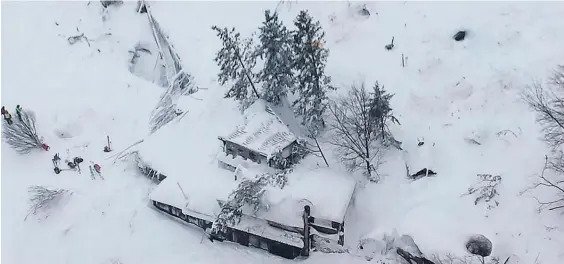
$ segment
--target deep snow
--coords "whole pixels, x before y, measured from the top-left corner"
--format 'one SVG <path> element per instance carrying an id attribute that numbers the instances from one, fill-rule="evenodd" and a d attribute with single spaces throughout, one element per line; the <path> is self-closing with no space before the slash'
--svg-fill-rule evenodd
<path id="1" fill-rule="evenodd" d="M 356 244 L 361 237 L 379 238 L 394 231 L 412 236 L 425 254 L 465 254 L 464 241 L 467 236 L 480 232 L 493 240 L 493 255 L 529 263 L 557 264 L 564 262 L 564 233 L 561 216 L 556 212 L 537 213 L 534 195 L 552 195 L 545 189 L 517 195 L 535 180 L 535 174 L 541 171 L 548 150 L 542 141 L 534 116 L 519 99 L 519 93 L 535 80 L 545 80 L 555 66 L 564 61 L 564 3 L 488 2 L 372 2 L 365 5 L 372 15 L 367 19 L 356 15 L 356 3 L 336 2 L 312 3 L 291 2 L 278 7 L 288 27 L 299 10 L 307 8 L 315 18 L 321 20 L 330 53 L 327 71 L 342 94 L 352 82 L 366 81 L 367 86 L 377 80 L 394 94 L 392 106 L 402 125 L 392 127 L 397 139 L 403 142 L 404 152 L 390 151 L 381 170 L 381 183 L 366 185 L 358 190 L 347 220 L 346 244 L 352 247 L 352 254 L 313 254 L 306 263 L 363 263 L 363 258 L 356 257 Z M 2 142 L 2 261 L 9 263 L 202 263 L 290 263 L 262 251 L 227 243 L 210 243 L 197 228 L 183 225 L 152 209 L 148 202 L 148 194 L 154 185 L 138 173 L 129 162 L 116 162 L 102 151 L 107 135 L 111 137 L 114 149 L 118 151 L 147 136 L 149 115 L 163 89 L 129 73 L 127 63 L 130 49 L 140 40 L 151 39 L 146 17 L 134 14 L 135 3 L 127 2 L 117 9 L 112 8 L 103 22 L 100 2 L 2 2 L 2 104 L 10 110 L 18 104 L 37 113 L 39 132 L 53 149 L 20 157 Z M 221 98 L 223 91 L 215 80 L 218 69 L 212 59 L 220 44 L 210 26 L 234 26 L 245 36 L 258 28 L 264 17 L 263 9 L 277 7 L 278 2 L 152 2 L 153 13 L 179 53 L 186 69 L 205 90 L 183 99 L 195 126 L 183 136 L 214 134 L 222 127 L 237 125 L 236 103 Z M 23 221 L 28 209 L 27 188 L 32 185 L 46 185 L 69 189 L 75 193 L 47 219 Z M 476 180 L 478 172 L 501 175 L 499 207 L 487 211 L 482 203 L 475 206 L 471 195 L 461 197 Z M 53 174 L 50 159 L 56 151 L 65 159 L 68 148 L 71 156 L 80 155 L 86 160 L 100 163 L 105 180 L 92 180 L 84 167 L 82 176 L 72 172 Z M 420 163 L 433 169 L 438 175 L 410 183 L 405 177 L 405 159 L 416 171 Z M 82 32 L 91 39 L 91 47 L 81 41 L 69 47 L 66 38 Z M 196 148 L 208 153 L 217 151 L 217 140 L 203 140 Z M 450 37 L 460 29 L 467 29 L 470 33 L 465 41 L 456 42 Z M 393 36 L 395 47 L 391 52 L 383 48 Z M 322 160 L 308 159 L 308 165 L 323 164 Z M 180 149 L 177 156 L 190 155 L 190 150 Z M 497 135 L 501 130 L 511 130 L 516 134 Z M 407 59 L 407 67 L 401 68 L 402 53 Z M 482 145 L 469 144 L 464 138 L 472 138 Z M 426 142 L 421 148 L 417 146 L 418 138 Z M 61 131 L 71 138 L 58 138 Z M 338 167 L 332 154 L 331 166 Z"/>

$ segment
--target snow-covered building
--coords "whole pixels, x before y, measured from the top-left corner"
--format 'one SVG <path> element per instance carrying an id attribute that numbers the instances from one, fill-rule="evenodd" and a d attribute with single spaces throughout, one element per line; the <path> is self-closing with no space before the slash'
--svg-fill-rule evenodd
<path id="1" fill-rule="evenodd" d="M 328 241 L 341 246 L 344 242 L 344 234 L 345 216 L 355 189 L 355 183 L 351 179 L 338 175 L 333 174 L 329 169 L 322 169 L 298 171 L 290 176 L 287 186 L 281 189 L 276 187 L 268 188 L 265 197 L 269 205 L 269 209 L 255 214 L 244 210 L 243 215 L 239 223 L 228 227 L 226 231 L 219 236 L 209 234 L 216 239 L 230 241 L 244 245 L 263 249 L 280 256 L 288 258 L 294 258 L 301 255 L 305 255 L 306 246 Z M 181 177 L 167 177 L 156 187 L 150 195 L 150 199 L 155 207 L 186 222 L 196 225 L 210 233 L 212 225 L 221 210 L 218 201 L 225 201 L 241 180 L 234 180 L 226 170 L 217 169 L 214 174 L 192 174 Z M 305 205 L 310 207 L 308 229 L 310 235 L 307 242 L 304 236 L 305 229 L 304 212 Z M 331 190 L 331 195 L 319 190 Z"/>
<path id="2" fill-rule="evenodd" d="M 217 135 L 229 130 L 238 123 L 239 114 L 235 113 L 228 119 L 208 125 L 208 130 L 193 129 L 208 121 L 196 110 L 192 110 L 180 122 L 171 122 L 147 138 L 136 150 L 140 164 L 153 174 L 162 176 L 157 177 L 159 184 L 150 194 L 150 199 L 156 208 L 185 222 L 193 224 L 207 231 L 211 237 L 263 249 L 282 257 L 291 258 L 307 254 L 309 248 L 330 242 L 336 245 L 344 243 L 345 218 L 357 182 L 328 168 L 308 168 L 306 163 L 297 165 L 291 173 L 287 175 L 287 181 L 283 187 L 269 183 L 264 188 L 265 192 L 262 198 L 268 209 L 255 212 L 244 208 L 240 223 L 229 226 L 225 232 L 219 235 L 211 233 L 211 226 L 222 210 L 219 202 L 228 201 L 231 193 L 236 190 L 241 182 L 275 170 L 263 164 L 241 159 L 235 172 L 217 167 L 218 158 L 227 156 L 220 150 L 208 147 L 217 144 Z M 258 113 L 253 116 L 267 124 L 272 121 L 269 128 L 278 133 L 273 133 L 267 129 L 271 137 L 281 138 L 284 140 L 275 140 L 255 134 L 261 142 L 275 142 L 273 147 L 263 146 L 252 140 L 247 142 L 234 140 L 249 148 L 258 150 L 267 158 L 275 151 L 282 150 L 295 141 L 295 137 L 280 123 L 271 115 L 267 118 Z M 252 120 L 249 111 L 246 116 L 248 129 Z M 306 205 L 310 208 L 308 218 L 303 217 Z M 265 107 L 259 103 L 252 107 Z"/>
<path id="3" fill-rule="evenodd" d="M 244 123 L 236 127 L 234 131 L 226 135 L 218 137 L 223 145 L 223 150 L 226 156 L 230 156 L 234 159 L 239 157 L 245 160 L 250 160 L 259 164 L 267 164 L 273 168 L 275 165 L 272 159 L 275 157 L 283 159 L 287 159 L 294 163 L 296 157 L 292 157 L 292 150 L 297 144 L 297 137 L 291 130 L 282 120 L 271 105 L 260 98 L 244 111 Z M 222 163 L 232 170 L 237 166 L 237 162 L 224 159 L 220 159 Z"/>

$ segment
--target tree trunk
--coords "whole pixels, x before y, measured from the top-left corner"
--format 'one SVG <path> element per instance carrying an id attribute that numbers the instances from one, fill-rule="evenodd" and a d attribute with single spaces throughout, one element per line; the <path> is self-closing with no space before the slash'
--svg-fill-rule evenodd
<path id="1" fill-rule="evenodd" d="M 245 75 L 250 83 L 254 92 L 258 99 L 260 96 L 252 80 L 249 75 L 243 62 L 239 54 L 237 52 L 236 56 L 238 60 L 241 65 L 245 74 Z"/>
<path id="2" fill-rule="evenodd" d="M 314 137 L 314 140 L 317 146 L 319 151 L 320 151 L 320 155 L 321 154 L 324 161 L 328 168 L 329 166 L 328 162 L 318 142 L 317 138 Z"/>
<path id="3" fill-rule="evenodd" d="M 370 163 L 367 159 L 365 162 L 366 163 L 366 167 L 369 179 L 371 178 L 371 168 Z"/>

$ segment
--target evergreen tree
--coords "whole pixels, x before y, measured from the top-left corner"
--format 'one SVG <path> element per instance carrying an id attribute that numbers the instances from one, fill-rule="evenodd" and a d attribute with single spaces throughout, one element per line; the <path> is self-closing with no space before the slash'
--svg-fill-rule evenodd
<path id="1" fill-rule="evenodd" d="M 392 119 L 392 122 L 399 122 L 392 114 L 392 110 L 390 105 L 390 101 L 394 94 L 389 94 L 384 88 L 384 86 L 380 86 L 378 82 L 376 82 L 370 95 L 370 110 L 369 115 L 376 128 L 378 129 L 383 141 L 390 135 L 387 130 L 387 121 Z"/>
<path id="2" fill-rule="evenodd" d="M 234 98 L 244 104 L 248 104 L 260 96 L 253 82 L 254 75 L 252 71 L 256 63 L 256 57 L 253 51 L 253 43 L 252 38 L 244 40 L 240 40 L 240 34 L 235 32 L 235 27 L 230 30 L 226 28 L 221 29 L 213 25 L 212 29 L 216 31 L 218 37 L 221 39 L 223 46 L 217 54 L 214 60 L 221 69 L 218 75 L 218 80 L 221 85 L 225 85 L 229 81 L 235 81 L 224 97 L 226 98 Z"/>
<path id="3" fill-rule="evenodd" d="M 262 84 L 262 98 L 274 104 L 279 104 L 281 99 L 286 96 L 289 90 L 293 88 L 294 79 L 293 75 L 291 62 L 292 58 L 291 35 L 288 29 L 280 21 L 276 12 L 271 15 L 270 10 L 265 10 L 265 20 L 259 29 L 260 33 L 259 38 L 261 43 L 258 50 L 258 54 L 264 61 L 264 68 L 258 74 L 258 79 Z"/>
<path id="4" fill-rule="evenodd" d="M 293 61 L 293 67 L 297 72 L 297 85 L 293 92 L 298 94 L 298 98 L 293 104 L 297 114 L 301 115 L 303 119 L 302 124 L 307 127 L 310 132 L 311 136 L 315 137 L 324 126 L 323 114 L 327 107 L 328 101 L 326 93 L 328 89 L 336 89 L 330 85 L 331 80 L 330 77 L 326 76 L 324 71 L 329 51 L 323 47 L 324 39 L 325 34 L 322 29 L 319 22 L 314 22 L 312 17 L 305 11 L 302 10 L 294 22 L 296 29 L 293 35 L 294 39 L 293 46 L 295 57 Z"/>
<path id="5" fill-rule="evenodd" d="M 265 192 L 264 188 L 268 183 L 262 177 L 254 180 L 243 180 L 233 192 L 228 197 L 229 200 L 225 202 L 217 200 L 221 209 L 221 211 L 216 218 L 212 226 L 213 231 L 223 231 L 228 226 L 232 226 L 238 224 L 243 214 L 242 211 L 245 206 L 251 207 L 254 213 L 255 213 L 262 209 L 268 208 L 263 201 L 263 196 Z"/>

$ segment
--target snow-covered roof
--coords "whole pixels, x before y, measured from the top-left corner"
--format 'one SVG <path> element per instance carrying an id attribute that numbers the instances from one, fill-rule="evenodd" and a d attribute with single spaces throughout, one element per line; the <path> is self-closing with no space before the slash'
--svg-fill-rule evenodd
<path id="1" fill-rule="evenodd" d="M 289 226 L 298 227 L 303 227 L 302 216 L 304 206 L 309 205 L 311 209 L 311 215 L 315 217 L 336 222 L 343 222 L 350 201 L 355 189 L 355 184 L 354 180 L 338 174 L 327 168 L 320 168 L 312 170 L 304 168 L 298 168 L 288 176 L 288 182 L 284 188 L 269 186 L 265 197 L 270 205 L 269 211 L 259 212 L 256 217 Z M 206 220 L 213 221 L 220 210 L 217 200 L 227 200 L 229 195 L 243 179 L 253 178 L 254 170 L 241 168 L 236 172 L 239 176 L 236 181 L 233 173 L 209 164 L 210 168 L 204 173 L 186 173 L 182 176 L 169 176 L 156 187 L 151 194 L 150 198 L 182 209 L 187 213 L 197 213 L 207 216 Z M 157 169 L 166 174 L 166 170 Z M 203 172 L 199 167 L 196 171 Z M 331 190 L 330 194 L 324 190 Z"/>
<path id="2" fill-rule="evenodd" d="M 283 122 L 265 100 L 259 99 L 248 108 L 244 113 L 245 120 L 243 124 L 236 127 L 234 131 L 225 136 L 221 136 L 220 139 L 232 142 L 245 147 L 256 152 L 260 153 L 266 157 L 269 157 L 273 154 L 285 148 L 297 139 L 295 135 L 290 130 L 287 125 Z"/>
<path id="3" fill-rule="evenodd" d="M 344 220 L 348 207 L 355 189 L 356 184 L 353 179 L 342 174 L 337 173 L 328 168 L 321 168 L 309 169 L 303 166 L 298 166 L 292 173 L 288 175 L 288 184 L 282 190 L 272 186 L 267 193 L 267 198 L 270 203 L 270 210 L 259 215 L 259 217 L 286 225 L 290 226 L 299 227 L 303 226 L 302 217 L 303 210 L 305 205 L 309 205 L 311 210 L 311 215 L 315 217 L 340 223 Z"/>

